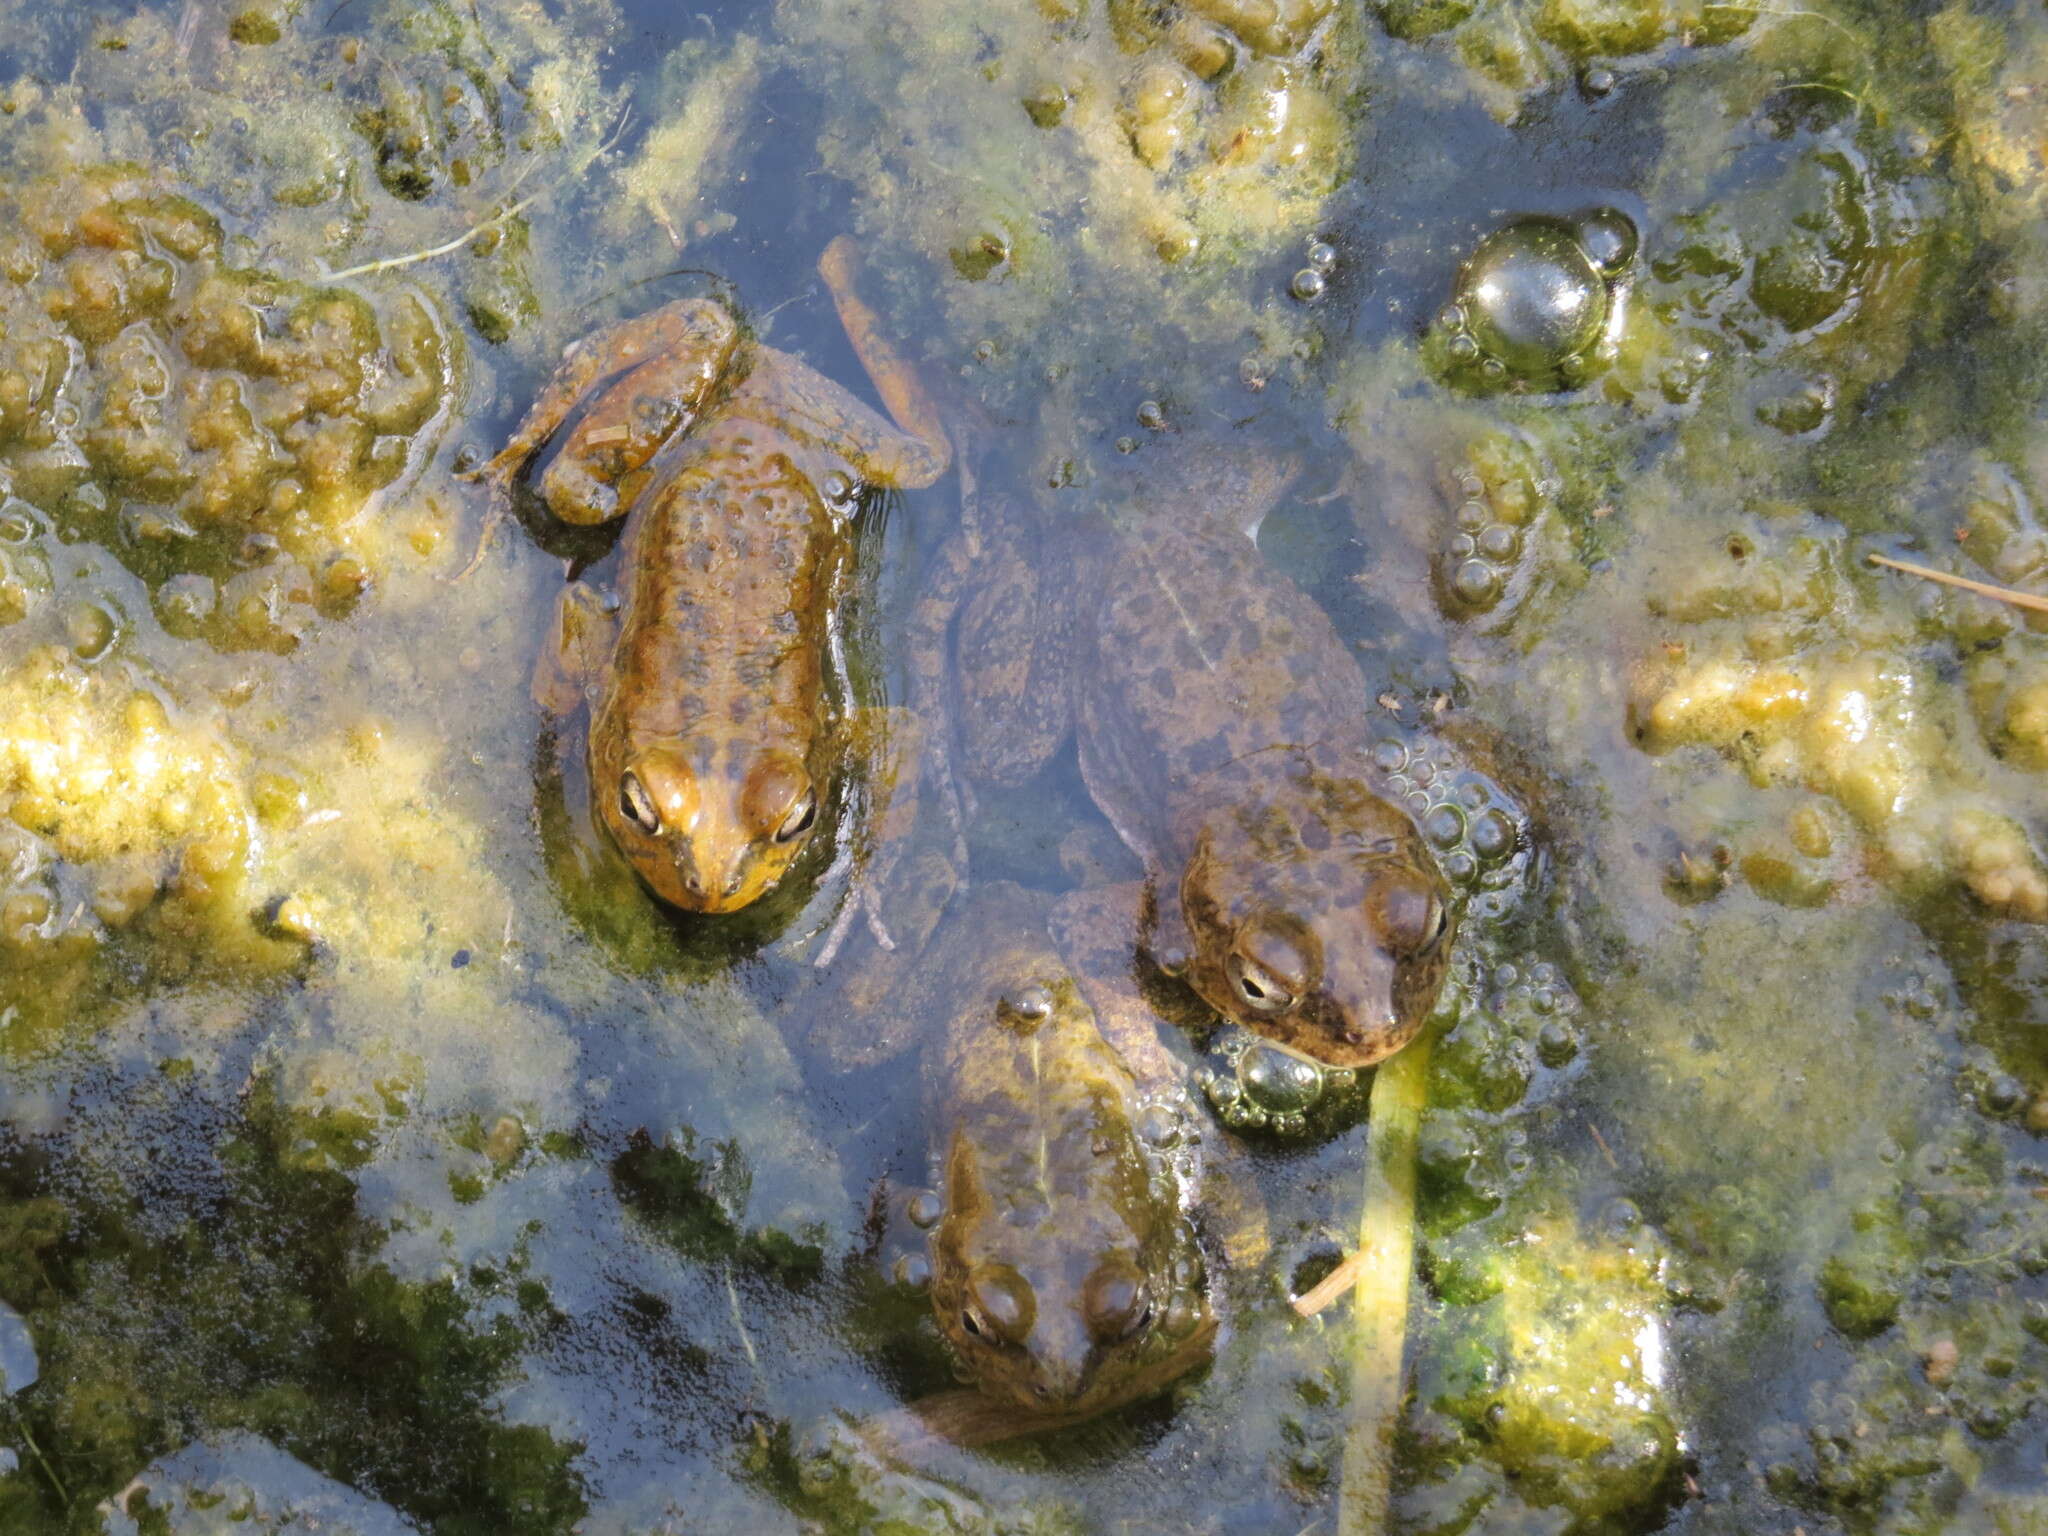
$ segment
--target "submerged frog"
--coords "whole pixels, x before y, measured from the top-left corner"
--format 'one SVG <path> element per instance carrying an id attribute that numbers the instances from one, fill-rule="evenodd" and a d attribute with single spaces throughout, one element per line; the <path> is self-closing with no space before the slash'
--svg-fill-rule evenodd
<path id="1" fill-rule="evenodd" d="M 615 597 L 575 583 L 566 590 L 534 690 L 543 707 L 561 716 L 587 705 L 590 783 L 597 817 L 641 878 L 666 902 L 697 913 L 734 912 L 776 887 L 808 840 L 863 725 L 831 705 L 832 620 L 845 591 L 852 548 L 847 527 L 861 487 L 923 488 L 945 473 L 951 453 L 922 396 L 846 283 L 854 255 L 843 239 L 819 263 L 848 331 L 896 426 L 790 355 L 749 340 L 726 308 L 709 300 L 679 300 L 572 346 L 504 450 L 478 473 L 504 486 L 552 440 L 537 488 L 554 515 L 579 525 L 626 518 Z"/>
<path id="2" fill-rule="evenodd" d="M 1150 953 L 1212 1006 L 1280 1047 L 1331 1067 L 1366 1067 L 1400 1050 L 1417 1032 L 1443 984 L 1454 923 L 1450 889 L 1416 823 L 1386 795 L 1360 669 L 1322 607 L 1264 561 L 1247 534 L 1286 488 L 1287 467 L 1191 441 L 1175 445 L 1168 465 L 1103 498 L 1103 513 L 1051 530 L 1018 514 L 998 515 L 993 532 L 968 526 L 950 546 L 913 622 L 913 702 L 921 718 L 953 720 L 967 783 L 1014 785 L 1037 770 L 1072 730 L 1089 795 L 1145 867 L 1145 887 L 1128 898 L 1152 911 Z M 957 802 L 956 780 L 937 758 L 944 794 Z"/>
<path id="3" fill-rule="evenodd" d="M 855 1056 L 868 1057 L 877 1034 L 900 1045 L 927 1033 L 924 1074 L 936 1188 L 895 1199 L 901 1234 L 924 1250 L 903 1256 L 898 1276 L 928 1286 L 937 1325 L 974 1388 L 913 1406 L 926 1428 L 969 1443 L 1083 1419 L 1157 1391 L 1209 1357 L 1216 1325 L 1195 1216 L 1230 1224 L 1229 1258 L 1244 1263 L 1263 1253 L 1263 1227 L 1246 1217 L 1211 1149 L 1198 1144 L 1182 1088 L 1187 1072 L 1160 1039 L 1152 1013 L 1131 986 L 1116 912 L 1069 904 L 1049 930 L 1051 899 L 1002 882 L 976 887 L 884 1006 L 893 1017 L 847 1043 Z"/>

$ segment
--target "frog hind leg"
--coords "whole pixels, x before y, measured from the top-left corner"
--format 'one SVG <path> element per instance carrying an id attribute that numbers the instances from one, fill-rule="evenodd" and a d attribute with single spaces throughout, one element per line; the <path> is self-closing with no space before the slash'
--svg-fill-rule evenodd
<path id="1" fill-rule="evenodd" d="M 647 413 L 635 410 L 651 391 L 668 386 L 672 376 L 717 379 L 737 342 L 737 329 L 728 312 L 711 300 L 678 300 L 572 343 L 504 447 L 488 461 L 459 475 L 462 480 L 489 484 L 491 496 L 471 559 L 451 580 L 463 581 L 480 565 L 509 508 L 511 483 L 523 465 L 586 400 L 592 406 L 548 469 L 546 495 L 551 509 L 571 523 L 601 523 L 617 515 L 621 505 L 615 487 L 590 470 L 591 454 L 608 438 L 635 448 Z M 669 416 L 669 431 L 695 411 L 708 384 Z M 631 376 L 653 364 L 658 374 L 645 388 L 628 388 Z"/>
<path id="2" fill-rule="evenodd" d="M 612 520 L 630 506 L 640 485 L 655 471 L 652 462 L 665 446 L 687 434 L 728 375 L 739 344 L 738 331 L 724 311 L 711 306 L 705 319 L 664 351 L 588 392 L 586 408 L 560 442 L 541 476 L 541 494 L 552 512 L 566 522 L 588 526 Z"/>
<path id="3" fill-rule="evenodd" d="M 1016 789 L 1041 770 L 1073 732 L 1072 686 L 1076 620 L 1073 586 L 1058 566 L 1025 554 L 1014 520 L 991 545 L 971 594 L 961 608 L 955 628 L 954 660 L 960 697 L 959 741 L 969 776 L 975 782 Z"/>
<path id="4" fill-rule="evenodd" d="M 733 321 L 720 305 L 706 299 L 679 300 L 584 337 L 567 348 L 559 366 L 544 385 L 504 448 L 490 460 L 462 475 L 469 480 L 507 479 L 548 439 L 595 387 L 658 357 L 706 346 L 734 333 Z"/>
<path id="5" fill-rule="evenodd" d="M 587 583 L 575 582 L 565 587 L 557 603 L 553 625 L 537 659 L 531 685 L 532 699 L 548 716 L 566 719 L 586 702 L 591 681 L 599 675 L 611 651 L 617 630 L 616 605 L 608 595 Z"/>
<path id="6" fill-rule="evenodd" d="M 818 266 L 850 341 L 899 431 L 853 433 L 846 441 L 847 459 L 862 480 L 885 488 L 919 489 L 935 483 L 951 465 L 952 446 L 935 406 L 911 367 L 888 340 L 877 315 L 862 299 L 856 287 L 860 263 L 858 246 L 845 234 L 833 239 L 821 256 Z"/>
<path id="7" fill-rule="evenodd" d="M 953 772 L 958 720 L 953 705 L 955 691 L 951 641 L 954 621 L 982 564 L 984 545 L 973 527 L 964 527 L 942 545 L 932 566 L 926 572 L 906 627 L 906 661 L 909 709 L 926 726 L 920 775 L 950 829 L 957 863 L 964 872 L 968 859 L 965 828 L 969 813 L 965 789 Z"/>

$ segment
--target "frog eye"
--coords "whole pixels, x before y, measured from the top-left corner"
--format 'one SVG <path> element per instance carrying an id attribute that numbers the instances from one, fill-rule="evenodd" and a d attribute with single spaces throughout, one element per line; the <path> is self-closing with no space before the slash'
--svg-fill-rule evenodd
<path id="1" fill-rule="evenodd" d="M 760 755 L 749 769 L 743 792 L 742 816 L 751 838 L 786 845 L 801 836 L 813 826 L 818 810 L 814 784 L 804 764 L 790 753 L 771 750 Z"/>
<path id="2" fill-rule="evenodd" d="M 1373 897 L 1378 930 L 1391 951 L 1397 955 L 1420 959 L 1436 953 L 1450 928 L 1450 911 L 1438 891 L 1416 882 L 1388 882 Z"/>
<path id="3" fill-rule="evenodd" d="M 622 777 L 620 791 L 620 805 L 622 813 L 631 822 L 649 835 L 658 835 L 661 829 L 660 814 L 646 788 L 637 774 L 629 769 Z"/>
<path id="4" fill-rule="evenodd" d="M 815 821 L 817 805 L 815 789 L 807 789 L 791 808 L 776 831 L 775 840 L 779 843 L 787 843 L 807 832 Z"/>
<path id="5" fill-rule="evenodd" d="M 1418 955 L 1424 957 L 1434 953 L 1441 944 L 1448 932 L 1450 924 L 1450 908 L 1434 892 L 1430 899 L 1431 919 L 1427 937 Z"/>
<path id="6" fill-rule="evenodd" d="M 1256 962 L 1241 954 L 1234 953 L 1226 960 L 1226 971 L 1237 996 L 1256 1012 L 1267 1014 L 1279 1014 L 1293 1007 L 1294 997 L 1280 981 Z"/>
<path id="7" fill-rule="evenodd" d="M 995 1345 L 1021 1345 L 1029 1338 L 1035 1319 L 1035 1298 L 1028 1282 L 1013 1268 L 1004 1264 L 982 1264 L 970 1274 L 961 1323 L 968 1333 Z"/>
<path id="8" fill-rule="evenodd" d="M 1141 1269 L 1131 1257 L 1120 1254 L 1107 1259 L 1088 1277 L 1082 1292 L 1082 1314 L 1090 1334 L 1099 1343 L 1117 1343 L 1133 1337 L 1148 1324 L 1153 1311 Z"/>
<path id="9" fill-rule="evenodd" d="M 1238 933 L 1224 967 L 1233 992 L 1251 1011 L 1274 1016 L 1288 1011 L 1312 988 L 1318 969 L 1314 942 L 1292 919 L 1280 914 L 1268 914 L 1252 919 Z"/>

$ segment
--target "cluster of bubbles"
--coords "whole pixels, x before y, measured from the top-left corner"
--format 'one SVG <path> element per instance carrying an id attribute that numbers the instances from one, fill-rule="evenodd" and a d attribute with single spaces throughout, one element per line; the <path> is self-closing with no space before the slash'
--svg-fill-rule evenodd
<path id="1" fill-rule="evenodd" d="M 1517 439 L 1485 444 L 1484 451 L 1472 453 L 1445 480 L 1446 497 L 1454 502 L 1450 528 L 1433 566 L 1439 603 L 1447 616 L 1468 622 L 1493 613 L 1528 584 L 1523 577 L 1530 545 L 1555 497 L 1554 479 L 1539 455 Z"/>
<path id="2" fill-rule="evenodd" d="M 1331 1131 L 1354 1122 L 1366 1103 L 1357 1070 L 1325 1067 L 1288 1052 L 1238 1027 L 1225 1030 L 1215 1049 L 1218 1065 L 1201 1069 L 1196 1080 L 1220 1120 L 1234 1131 L 1264 1130 L 1285 1138 L 1299 1138 L 1308 1133 L 1312 1117 L 1318 1128 Z"/>
<path id="3" fill-rule="evenodd" d="M 1535 1075 L 1535 1065 L 1557 1071 L 1571 1064 L 1581 1051 L 1581 1001 L 1554 964 L 1540 960 L 1521 964 L 1505 963 L 1492 968 L 1478 1011 L 1509 1047 L 1502 1058 L 1507 1065 L 1480 1095 L 1487 1108 L 1501 1110 L 1521 1101 Z"/>
<path id="4" fill-rule="evenodd" d="M 1459 270 L 1453 298 L 1437 315 L 1429 342 L 1443 374 L 1458 385 L 1476 390 L 1513 389 L 1551 391 L 1578 387 L 1614 360 L 1639 238 L 1634 222 L 1618 210 L 1599 207 L 1568 218 L 1533 216 L 1518 218 L 1485 236 Z"/>
<path id="5" fill-rule="evenodd" d="M 1514 887 L 1522 876 L 1532 847 L 1522 811 L 1493 780 L 1483 773 L 1453 764 L 1449 750 L 1433 740 L 1406 742 L 1389 738 L 1375 749 L 1374 765 L 1384 792 L 1406 808 L 1437 853 L 1441 869 L 1460 900 L 1467 902 Z"/>
<path id="6" fill-rule="evenodd" d="M 1288 291 L 1293 298 L 1304 303 L 1312 303 L 1323 296 L 1337 264 L 1337 253 L 1335 247 L 1320 238 L 1309 242 L 1306 254 L 1306 265 L 1296 272 L 1290 280 Z"/>

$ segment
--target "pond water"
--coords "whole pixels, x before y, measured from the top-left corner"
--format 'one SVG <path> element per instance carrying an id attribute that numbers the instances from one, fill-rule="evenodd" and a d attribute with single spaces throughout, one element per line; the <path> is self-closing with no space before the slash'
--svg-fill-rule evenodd
<path id="1" fill-rule="evenodd" d="M 0 0 L 0 1532 L 835 1532 L 2022 1533 L 2048 1530 L 2048 643 L 2038 611 L 1869 562 L 1873 554 L 2025 594 L 2048 586 L 2048 13 L 2030 0 L 982 0 L 761 0 L 691 9 L 644 0 Z M 973 1448 L 866 1432 L 959 1382 L 924 1296 L 891 1280 L 889 1216 L 947 1129 L 934 1047 L 871 1052 L 841 980 L 879 960 L 861 922 L 831 965 L 815 963 L 854 885 L 860 802 L 842 797 L 783 886 L 737 915 L 690 917 L 656 901 L 593 822 L 580 723 L 543 713 L 529 688 L 567 581 L 619 578 L 616 529 L 563 526 L 524 488 L 469 576 L 493 496 L 462 473 L 499 449 L 571 341 L 675 298 L 718 299 L 755 338 L 875 401 L 817 264 L 838 235 L 860 243 L 862 293 L 944 417 L 965 473 L 860 500 L 841 710 L 903 703 L 918 612 L 957 531 L 1010 508 L 1047 569 L 1144 518 L 1254 513 L 1264 566 L 1330 614 L 1350 731 L 1368 721 L 1458 897 L 1451 973 L 1431 1018 L 1391 1503 L 1366 1524 L 1344 1487 L 1358 1333 L 1348 1299 L 1307 1320 L 1288 1306 L 1354 1246 L 1367 1179 L 1369 1075 L 1317 1078 L 1147 975 L 1199 1141 L 1238 1174 L 1198 1215 L 1220 1328 L 1212 1360 L 1155 1395 L 1075 1425 Z M 969 877 L 1063 896 L 1141 875 L 1067 748 L 965 817 Z M 1288 466 L 1272 505 L 1231 502 L 1207 455 Z"/>

